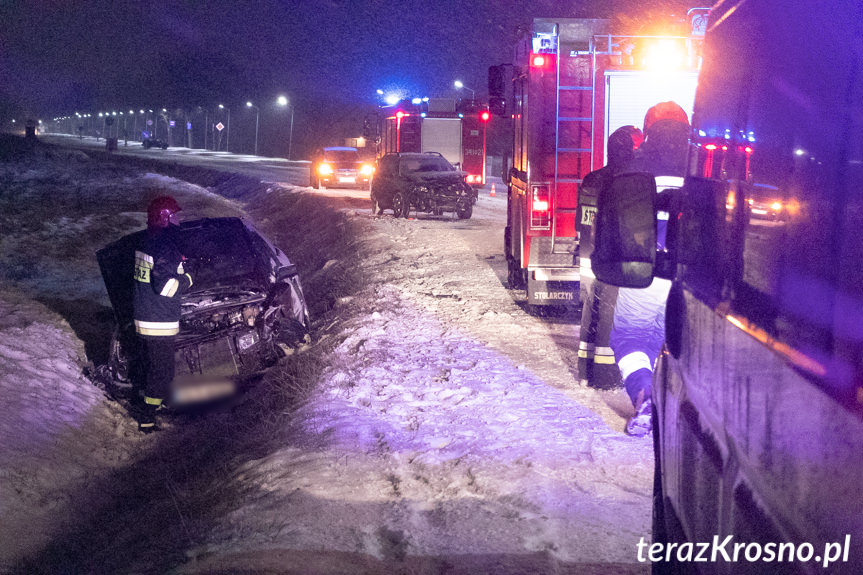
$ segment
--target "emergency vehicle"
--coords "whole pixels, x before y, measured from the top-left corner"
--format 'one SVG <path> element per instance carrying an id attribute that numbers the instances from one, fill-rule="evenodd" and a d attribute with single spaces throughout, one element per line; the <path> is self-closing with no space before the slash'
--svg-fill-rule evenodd
<path id="1" fill-rule="evenodd" d="M 404 100 L 393 106 L 381 108 L 381 137 L 378 153 L 379 158 L 387 153 L 404 152 L 438 152 L 459 170 L 466 172 L 465 182 L 475 187 L 484 186 L 486 177 L 486 128 L 490 115 L 488 111 L 472 102 L 462 104 L 452 99 L 424 99 Z"/>
<path id="2" fill-rule="evenodd" d="M 640 128 L 646 111 L 658 102 L 673 100 L 691 114 L 696 84 L 701 36 L 628 36 L 611 34 L 608 19 L 555 19 L 537 18 L 516 44 L 514 63 L 489 68 L 490 111 L 511 119 L 513 133 L 512 164 L 507 176 L 507 221 L 504 238 L 510 288 L 526 289 L 529 306 L 578 305 L 580 276 L 591 272 L 579 255 L 579 225 L 592 225 L 596 205 L 579 206 L 578 189 L 586 174 L 604 166 L 607 136 L 623 125 L 634 125 Z M 507 79 L 511 79 L 512 109 L 506 110 Z"/>
<path id="3" fill-rule="evenodd" d="M 637 289 L 657 277 L 673 281 L 665 313 L 665 348 L 657 363 L 652 392 L 655 458 L 652 543 L 641 542 L 639 561 L 652 561 L 653 573 L 716 574 L 863 574 L 863 497 L 859 494 L 863 467 L 863 275 L 863 196 L 863 52 L 859 2 L 719 1 L 711 8 L 693 117 L 684 187 L 659 200 L 654 179 L 637 173 L 616 176 L 609 194 L 602 196 L 597 218 L 601 230 L 593 260 L 597 277 L 604 282 Z M 666 250 L 654 250 L 656 225 L 663 207 L 669 208 Z M 776 203 L 777 218 L 753 210 L 769 202 Z"/>

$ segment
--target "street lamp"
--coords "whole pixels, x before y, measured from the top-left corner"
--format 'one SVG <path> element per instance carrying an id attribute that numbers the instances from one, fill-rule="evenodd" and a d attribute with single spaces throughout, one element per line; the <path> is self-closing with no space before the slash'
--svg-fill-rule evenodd
<path id="1" fill-rule="evenodd" d="M 227 111 L 227 115 L 226 138 L 226 151 L 229 152 L 229 147 L 230 125 L 230 109 L 219 103 L 218 107 Z"/>
<path id="2" fill-rule="evenodd" d="M 256 123 L 255 138 L 255 142 L 254 155 L 257 156 L 258 154 L 258 137 L 259 119 L 259 115 L 260 109 L 249 101 L 247 101 L 246 104 L 247 107 L 254 108 L 256 112 Z"/>
<path id="3" fill-rule="evenodd" d="M 474 101 L 475 97 L 475 90 L 472 89 L 464 85 L 460 80 L 456 80 L 454 83 L 455 88 L 459 89 L 465 89 L 470 90 L 472 94 L 471 99 L 471 101 Z"/>
<path id="4" fill-rule="evenodd" d="M 292 138 L 294 118 L 294 108 L 295 107 L 291 106 L 291 117 L 289 137 L 289 141 L 288 160 L 291 160 L 292 142 Z M 277 98 L 278 105 L 284 107 L 288 105 L 288 99 L 282 95 Z"/>

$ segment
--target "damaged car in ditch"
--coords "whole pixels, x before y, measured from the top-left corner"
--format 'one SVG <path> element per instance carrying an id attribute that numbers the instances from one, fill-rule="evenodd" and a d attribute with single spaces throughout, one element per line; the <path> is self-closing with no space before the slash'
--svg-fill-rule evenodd
<path id="1" fill-rule="evenodd" d="M 182 297 L 182 308 L 175 360 L 176 373 L 170 403 L 177 405 L 201 403 L 234 394 L 246 382 L 285 355 L 309 340 L 310 319 L 297 270 L 282 250 L 263 237 L 248 223 L 237 217 L 199 219 L 180 224 L 176 242 L 187 260 L 186 265 L 194 279 L 194 285 Z M 98 251 L 97 258 L 117 324 L 111 343 L 107 371 L 113 385 L 132 390 L 132 381 L 140 381 L 135 372 L 141 369 L 138 357 L 138 340 L 134 330 L 132 302 L 134 253 L 147 232 L 143 230 L 127 235 Z"/>
<path id="2" fill-rule="evenodd" d="M 411 210 L 436 215 L 441 215 L 446 212 L 453 212 L 461 219 L 469 219 L 478 196 L 478 191 L 464 181 L 468 173 L 458 170 L 440 154 L 435 152 L 415 153 L 403 153 L 387 153 L 380 160 L 372 182 L 370 195 L 372 202 L 373 215 L 382 214 L 384 209 L 392 209 L 395 217 L 408 217 Z"/>

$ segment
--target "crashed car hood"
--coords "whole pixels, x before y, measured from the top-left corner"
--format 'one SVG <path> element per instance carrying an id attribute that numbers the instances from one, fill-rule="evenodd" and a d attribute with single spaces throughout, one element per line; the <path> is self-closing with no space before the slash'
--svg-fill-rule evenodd
<path id="1" fill-rule="evenodd" d="M 406 175 L 405 177 L 411 180 L 419 182 L 457 181 L 463 181 L 467 173 L 462 171 L 436 171 L 432 172 L 413 172 Z"/>
<path id="2" fill-rule="evenodd" d="M 283 252 L 265 240 L 246 222 L 238 218 L 210 218 L 182 223 L 177 231 L 176 241 L 181 252 L 188 260 L 187 269 L 193 277 L 193 287 L 183 295 L 183 302 L 195 302 L 217 294 L 222 295 L 259 293 L 264 294 L 285 270 L 292 270 L 293 266 Z M 103 278 L 118 324 L 122 326 L 132 322 L 132 301 L 134 262 L 134 252 L 146 238 L 146 229 L 123 237 L 97 252 L 97 257 Z"/>

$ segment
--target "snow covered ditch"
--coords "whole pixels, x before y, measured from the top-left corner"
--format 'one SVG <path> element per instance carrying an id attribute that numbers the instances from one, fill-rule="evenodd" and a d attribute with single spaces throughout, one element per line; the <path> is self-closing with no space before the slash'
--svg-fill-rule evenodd
<path id="1" fill-rule="evenodd" d="M 205 187 L 52 148 L 0 162 L 0 280 L 0 435 L 0 572 L 234 573 L 644 573 L 649 569 L 636 561 L 636 543 L 650 536 L 651 439 L 631 439 L 622 433 L 626 408 L 620 394 L 577 387 L 569 345 L 578 325 L 557 325 L 527 315 L 500 282 L 501 203 L 481 201 L 469 222 L 440 219 L 399 220 L 373 216 L 364 202 L 279 186 Z M 93 253 L 104 244 L 143 225 L 146 199 L 164 191 L 179 198 L 185 218 L 241 214 L 250 218 L 297 262 L 312 306 L 316 340 L 311 347 L 284 360 L 237 404 L 215 412 L 177 419 L 161 435 L 140 437 L 130 416 L 82 375 L 86 363 L 103 361 L 111 318 Z"/>

